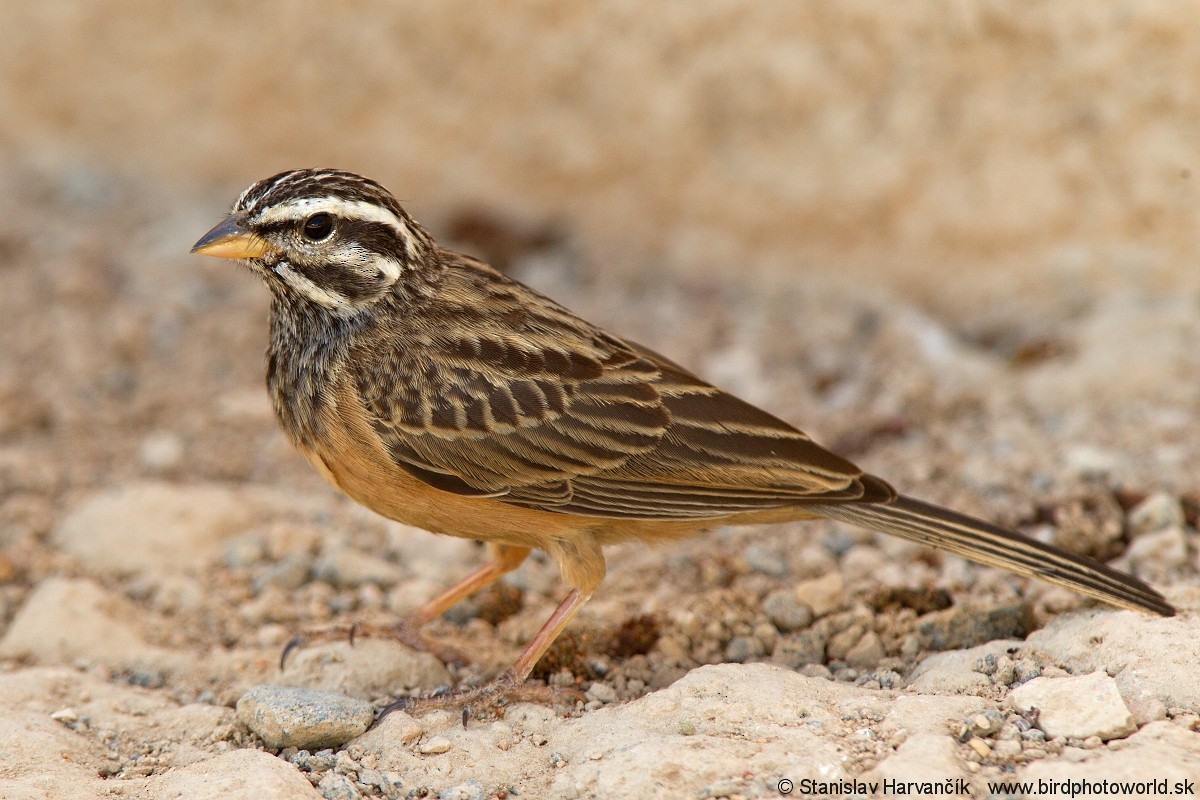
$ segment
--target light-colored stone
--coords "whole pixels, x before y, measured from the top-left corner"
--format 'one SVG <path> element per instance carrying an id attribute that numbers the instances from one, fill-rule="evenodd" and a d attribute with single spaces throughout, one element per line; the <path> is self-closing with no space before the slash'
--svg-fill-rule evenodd
<path id="1" fill-rule="evenodd" d="M 418 751 L 423 755 L 438 755 L 446 753 L 451 749 L 452 745 L 449 739 L 443 736 L 435 736 L 426 741 L 422 742 L 418 745 Z"/>
<path id="2" fill-rule="evenodd" d="M 1129 709 L 1122 698 L 1115 680 L 1103 672 L 1098 671 L 1087 675 L 1059 678 L 1037 677 L 1023 684 L 1012 691 L 1008 698 L 1010 706 L 1022 712 L 1038 709 L 1037 726 L 1051 737 L 1069 737 L 1083 739 L 1094 735 L 1106 740 L 1127 736 L 1136 729 Z"/>
<path id="3" fill-rule="evenodd" d="M 950 736 L 931 733 L 918 733 L 911 736 L 898 747 L 894 753 L 882 761 L 863 778 L 868 780 L 891 781 L 898 785 L 907 786 L 911 783 L 922 783 L 926 782 L 943 783 L 966 777 L 966 773 L 957 756 L 957 744 Z M 921 794 L 916 790 L 893 792 L 897 794 Z"/>
<path id="4" fill-rule="evenodd" d="M 245 530 L 256 517 L 249 493 L 221 485 L 176 485 L 154 481 L 112 489 L 93 496 L 72 510 L 53 532 L 52 542 L 74 556 L 91 571 L 120 575 L 142 572 L 153 574 L 164 571 L 198 571 L 219 558 L 225 541 Z"/>
<path id="5" fill-rule="evenodd" d="M 369 703 L 340 693 L 264 684 L 253 688 L 238 700 L 237 711 L 240 720 L 272 748 L 294 747 L 312 750 L 341 745 L 366 731 L 374 717 L 374 710 Z"/>
<path id="6" fill-rule="evenodd" d="M 1058 618 L 1028 637 L 1028 646 L 1078 674 L 1100 670 L 1114 676 L 1122 694 L 1130 703 L 1152 698 L 1169 707 L 1200 713 L 1200 683 L 1196 679 L 1196 666 L 1200 661 L 1200 620 L 1189 613 L 1170 618 L 1156 618 L 1135 612 L 1095 609 Z"/>
<path id="7" fill-rule="evenodd" d="M 820 617 L 840 608 L 846 603 L 847 599 L 845 593 L 843 578 L 840 572 L 834 570 L 820 577 L 800 582 L 795 588 L 795 594 L 797 599 L 811 610 L 815 616 Z"/>
<path id="8" fill-rule="evenodd" d="M 313 569 L 316 578 L 341 587 L 353 587 L 368 583 L 372 583 L 384 588 L 388 588 L 403 580 L 405 573 L 397 565 L 385 559 L 363 552 L 343 547 L 335 547 L 325 552 L 317 561 Z"/>
<path id="9" fill-rule="evenodd" d="M 913 671 L 909 678 L 908 688 L 917 692 L 937 694 L 987 695 L 994 685 L 989 676 L 977 670 L 981 662 L 989 657 L 997 658 L 1019 647 L 1021 643 L 1015 640 L 998 640 L 965 650 L 959 650 L 936 653 L 924 659 Z"/>
<path id="10" fill-rule="evenodd" d="M 420 689 L 427 692 L 452 684 L 451 677 L 445 666 L 429 653 L 418 651 L 383 636 L 357 637 L 353 645 L 347 640 L 327 642 L 310 646 L 302 645 L 289 654 L 284 671 L 279 676 L 276 682 L 285 685 L 337 691 L 363 698 L 396 695 L 407 689 Z"/>
<path id="11" fill-rule="evenodd" d="M 146 800 L 174 800 L 181 797 L 190 800 L 260 800 L 264 798 L 287 798 L 291 800 L 323 800 L 323 795 L 307 781 L 295 767 L 266 753 L 250 749 L 237 750 L 166 773 L 160 777 L 144 781 Z"/>
<path id="12" fill-rule="evenodd" d="M 884 722 L 899 732 L 910 734 L 920 733 L 951 734 L 952 724 L 969 716 L 993 707 L 993 704 L 972 696 L 913 695 L 905 694 L 896 698 Z"/>
<path id="13" fill-rule="evenodd" d="M 1172 527 L 1177 528 L 1183 527 L 1185 523 L 1185 515 L 1178 497 L 1165 492 L 1156 492 L 1151 494 L 1131 509 L 1127 516 L 1129 527 L 1135 536 Z"/>
<path id="14" fill-rule="evenodd" d="M 1200 734 L 1166 721 L 1152 723 L 1123 741 L 1120 749 L 1110 748 L 1088 751 L 1078 760 L 1047 759 L 1033 762 L 1018 771 L 1017 779 L 1027 781 L 1075 781 L 1146 782 L 1137 795 L 1152 797 L 1186 796 L 1190 793 L 1184 788 L 1190 784 L 1193 796 L 1200 782 Z M 1057 788 L 1060 796 L 1065 793 L 1063 788 Z M 1046 796 L 1050 792 L 1038 792 Z"/>
<path id="15" fill-rule="evenodd" d="M 42 581 L 25 601 L 0 641 L 0 657 L 25 658 L 40 664 L 87 663 L 127 669 L 172 669 L 186 662 L 186 655 L 148 644 L 138 629 L 138 622 L 146 617 L 146 612 L 119 595 L 107 591 L 91 580 L 51 577 Z"/>

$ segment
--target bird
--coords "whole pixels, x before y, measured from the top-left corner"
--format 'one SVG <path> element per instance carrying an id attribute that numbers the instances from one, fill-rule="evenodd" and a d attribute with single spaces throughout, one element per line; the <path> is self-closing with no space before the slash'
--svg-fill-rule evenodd
<path id="1" fill-rule="evenodd" d="M 568 592 L 502 678 L 518 686 L 604 580 L 604 546 L 620 542 L 669 543 L 721 526 L 826 518 L 878 531 L 1068 588 L 1116 606 L 1170 617 L 1176 611 L 1159 592 L 1133 576 L 995 524 L 901 494 L 891 484 L 819 445 L 798 428 L 708 382 L 664 355 L 592 324 L 549 298 L 477 259 L 441 246 L 381 184 L 357 174 L 333 169 L 294 169 L 255 182 L 238 197 L 228 215 L 195 243 L 192 253 L 239 261 L 261 278 L 271 292 L 265 379 L 278 421 L 289 439 L 330 484 L 381 516 L 433 532 L 486 542 L 489 562 L 418 609 L 401 624 L 417 628 L 519 566 L 535 548 L 556 562 Z"/>

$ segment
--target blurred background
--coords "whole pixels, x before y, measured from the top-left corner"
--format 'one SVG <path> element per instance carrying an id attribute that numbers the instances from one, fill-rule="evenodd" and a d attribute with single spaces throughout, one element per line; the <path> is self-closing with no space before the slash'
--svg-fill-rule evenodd
<path id="1" fill-rule="evenodd" d="M 310 2 L 3 0 L 0 34 L 0 674 L 27 664 L 96 666 L 96 738 L 114 726 L 102 682 L 126 680 L 181 700 L 231 706 L 252 682 L 276 678 L 279 651 L 292 634 L 326 622 L 390 622 L 482 562 L 474 544 L 385 525 L 330 489 L 277 430 L 262 382 L 269 294 L 244 268 L 187 253 L 248 184 L 284 169 L 311 166 L 348 168 L 380 180 L 441 241 L 482 256 L 596 322 L 655 349 L 796 425 L 906 492 L 1006 523 L 1121 566 L 1164 589 L 1200 585 L 1200 379 L 1200 0 L 828 0 Z M 630 698 L 701 663 L 779 658 L 793 667 L 850 661 L 909 669 L 919 652 L 1016 637 L 1081 601 L 1074 595 L 840 525 L 734 529 L 664 548 L 613 547 L 608 580 L 574 626 L 583 631 L 661 611 L 664 637 L 685 644 L 650 652 L 655 678 L 631 666 Z M 175 751 L 166 728 L 134 736 L 126 762 L 39 734 L 65 695 L 53 674 L 0 702 L 0 731 L 12 731 L 13 770 L 74 797 L 94 795 L 95 775 L 145 769 L 135 754 Z M 511 578 L 529 608 L 492 628 L 469 603 L 436 626 L 485 650 L 484 664 L 508 664 L 561 594 L 554 565 L 534 559 Z M 764 598 L 805 581 L 831 587 L 819 629 L 760 639 Z M 1003 610 L 965 638 L 920 638 L 950 598 L 949 615 L 972 603 Z"/>
<path id="2" fill-rule="evenodd" d="M 488 2 L 480 0 L 143 4 L 116 0 L 83 3 L 11 1 L 0 38 L 0 145 L 6 162 L 43 173 L 98 172 L 165 196 L 222 201 L 255 179 L 295 166 L 339 166 L 375 176 L 440 234 L 465 209 L 478 209 L 536 228 L 552 221 L 575 235 L 592 269 L 775 274 L 793 282 L 822 276 L 890 286 L 946 310 L 986 309 L 994 302 L 1038 301 L 1049 283 L 1066 292 L 1097 281 L 1172 289 L 1195 286 L 1200 134 L 1200 5 L 1172 0 L 1006 3 L 753 2 Z"/>

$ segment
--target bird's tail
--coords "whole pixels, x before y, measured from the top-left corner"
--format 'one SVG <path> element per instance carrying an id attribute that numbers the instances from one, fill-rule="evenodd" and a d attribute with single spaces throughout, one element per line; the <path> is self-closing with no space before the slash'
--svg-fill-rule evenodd
<path id="1" fill-rule="evenodd" d="M 1164 616 L 1174 616 L 1175 610 L 1161 594 L 1143 582 L 1084 556 L 1077 555 L 1010 530 L 951 510 L 899 495 L 892 502 L 828 504 L 807 508 L 821 515 L 945 550 L 982 564 L 1000 567 L 1023 575 L 1042 579 L 1121 607 L 1152 612 Z"/>

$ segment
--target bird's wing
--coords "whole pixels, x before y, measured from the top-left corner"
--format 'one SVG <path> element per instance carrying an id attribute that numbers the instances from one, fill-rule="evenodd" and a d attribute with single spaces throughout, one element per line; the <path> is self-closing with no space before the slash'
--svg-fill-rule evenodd
<path id="1" fill-rule="evenodd" d="M 613 337 L 519 284 L 486 273 L 489 303 L 479 304 L 479 285 L 438 298 L 437 319 L 423 323 L 420 346 L 401 351 L 361 353 L 353 360 L 370 378 L 359 381 L 361 397 L 383 446 L 398 465 L 436 488 L 465 495 L 488 496 L 521 506 L 593 516 L 650 519 L 708 518 L 804 502 L 839 502 L 891 489 L 865 488 L 859 468 L 825 450 L 790 425 L 710 385 L 656 353 Z"/>

